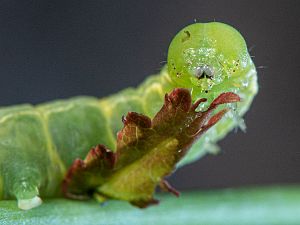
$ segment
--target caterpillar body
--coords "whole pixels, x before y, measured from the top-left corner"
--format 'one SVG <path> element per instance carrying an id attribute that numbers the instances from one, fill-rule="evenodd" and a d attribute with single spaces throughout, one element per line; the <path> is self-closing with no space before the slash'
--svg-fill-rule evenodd
<path id="1" fill-rule="evenodd" d="M 249 55 L 244 39 L 235 29 L 228 25 L 216 22 L 209 23 L 196 23 L 188 26 L 179 32 L 170 44 L 168 55 L 168 63 L 159 74 L 150 77 L 137 88 L 129 88 L 118 93 L 105 98 L 99 99 L 92 97 L 77 97 L 66 100 L 59 100 L 34 106 L 27 104 L 0 108 L 0 199 L 17 199 L 20 208 L 31 208 L 41 203 L 39 196 L 44 197 L 60 196 L 60 185 L 67 169 L 72 163 L 75 158 L 84 158 L 90 148 L 100 143 L 106 145 L 109 149 L 114 149 L 116 133 L 122 126 L 121 117 L 130 111 L 142 113 L 151 117 L 157 112 L 163 103 L 164 95 L 177 87 L 187 88 L 191 91 L 193 100 L 203 97 L 208 99 L 207 104 L 221 93 L 230 91 L 236 93 L 242 98 L 242 102 L 231 106 L 235 109 L 201 137 L 181 162 L 180 165 L 188 163 L 198 158 L 205 153 L 215 151 L 216 147 L 215 143 L 222 138 L 235 127 L 242 124 L 242 117 L 249 107 L 257 91 L 257 80 L 255 67 Z M 207 107 L 204 103 L 201 107 Z"/>

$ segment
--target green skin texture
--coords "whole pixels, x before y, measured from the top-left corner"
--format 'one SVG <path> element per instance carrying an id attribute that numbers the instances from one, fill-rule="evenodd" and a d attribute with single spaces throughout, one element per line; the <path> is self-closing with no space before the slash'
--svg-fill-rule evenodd
<path id="1" fill-rule="evenodd" d="M 131 110 L 153 117 L 162 106 L 164 95 L 177 87 L 183 87 L 191 90 L 193 101 L 201 97 L 207 98 L 209 103 L 222 92 L 235 92 L 242 98 L 242 102 L 232 106 L 233 110 L 198 140 L 178 166 L 192 162 L 208 152 L 215 152 L 217 148 L 215 143 L 223 137 L 236 126 L 242 125 L 241 118 L 248 109 L 257 91 L 257 83 L 255 67 L 249 55 L 244 39 L 234 28 L 222 23 L 213 22 L 211 23 L 195 23 L 185 28 L 176 35 L 169 47 L 168 60 L 168 67 L 164 67 L 158 75 L 151 76 L 137 88 L 129 88 L 106 98 L 99 99 L 92 97 L 77 97 L 66 100 L 59 100 L 34 106 L 30 105 L 23 105 L 0 108 L 0 199 L 30 199 L 35 196 L 48 197 L 61 197 L 60 188 L 61 182 L 68 168 L 76 158 L 84 158 L 91 147 L 101 143 L 110 149 L 115 150 L 116 134 L 122 127 L 121 117 Z M 203 64 L 212 67 L 215 75 L 211 78 L 198 79 L 195 75 L 196 69 Z M 209 105 L 204 103 L 203 107 Z"/>

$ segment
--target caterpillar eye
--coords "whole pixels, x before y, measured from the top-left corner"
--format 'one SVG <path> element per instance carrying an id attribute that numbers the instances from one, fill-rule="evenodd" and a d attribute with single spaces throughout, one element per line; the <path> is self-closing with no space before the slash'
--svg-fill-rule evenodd
<path id="1" fill-rule="evenodd" d="M 213 75 L 214 75 L 214 71 L 212 67 L 205 65 L 201 66 L 200 66 L 196 68 L 195 75 L 198 79 L 207 78 L 212 79 Z"/>

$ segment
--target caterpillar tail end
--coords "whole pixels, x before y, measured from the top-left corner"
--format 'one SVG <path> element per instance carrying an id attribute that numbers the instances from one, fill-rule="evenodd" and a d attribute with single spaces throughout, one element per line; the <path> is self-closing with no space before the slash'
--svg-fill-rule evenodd
<path id="1" fill-rule="evenodd" d="M 28 210 L 36 207 L 42 204 L 42 201 L 40 197 L 36 196 L 32 197 L 34 198 L 26 199 L 18 199 L 18 208 L 22 209 L 23 210 Z"/>

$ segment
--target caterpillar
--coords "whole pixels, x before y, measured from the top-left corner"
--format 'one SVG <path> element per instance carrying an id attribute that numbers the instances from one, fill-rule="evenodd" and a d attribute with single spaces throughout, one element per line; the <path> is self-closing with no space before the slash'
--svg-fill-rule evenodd
<path id="1" fill-rule="evenodd" d="M 163 103 L 165 94 L 178 87 L 190 90 L 193 101 L 199 98 L 206 98 L 208 102 L 201 105 L 201 110 L 206 107 L 219 95 L 224 92 L 232 92 L 238 94 L 243 101 L 229 105 L 233 110 L 206 133 L 192 146 L 190 151 L 177 166 L 182 166 L 197 159 L 207 152 L 215 152 L 217 148 L 216 143 L 235 127 L 244 127 L 242 116 L 245 114 L 258 90 L 256 71 L 254 63 L 249 55 L 245 41 L 239 32 L 229 25 L 217 22 L 209 23 L 194 23 L 181 30 L 174 38 L 169 46 L 167 64 L 162 69 L 160 73 L 149 77 L 138 88 L 129 88 L 107 97 L 99 99 L 94 97 L 80 96 L 65 100 L 58 100 L 37 105 L 25 104 L 0 108 L 0 199 L 17 199 L 19 207 L 24 209 L 35 207 L 41 203 L 40 197 L 61 197 L 60 186 L 63 177 L 75 158 L 84 158 L 90 148 L 100 143 L 111 149 L 116 145 L 115 135 L 122 127 L 121 117 L 130 111 L 141 113 L 153 117 Z"/>

